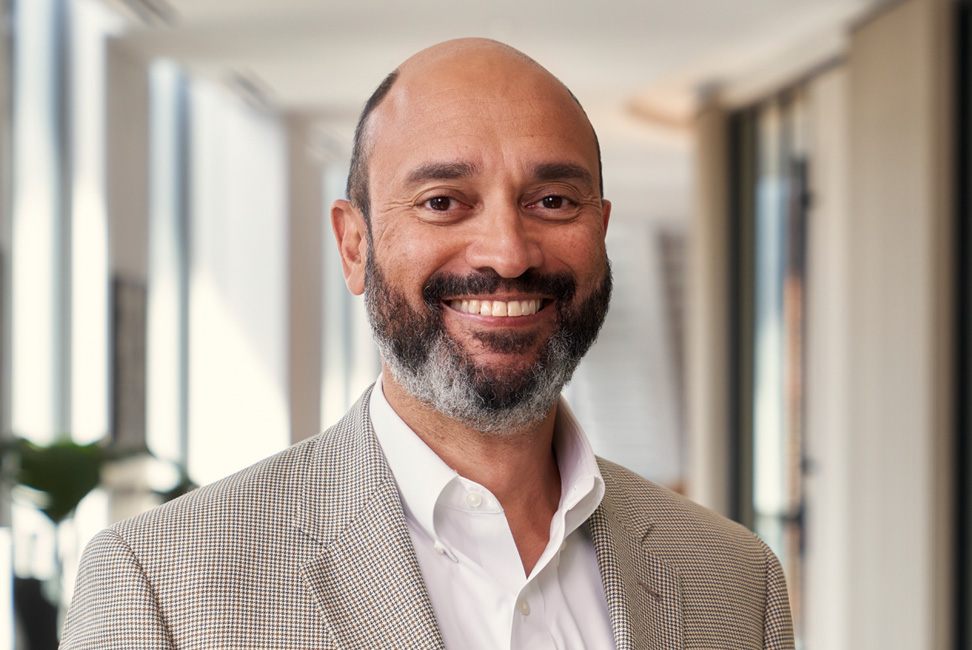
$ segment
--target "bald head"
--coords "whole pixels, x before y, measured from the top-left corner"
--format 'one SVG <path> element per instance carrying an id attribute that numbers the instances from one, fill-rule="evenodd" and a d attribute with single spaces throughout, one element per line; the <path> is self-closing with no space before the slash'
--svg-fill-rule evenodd
<path id="1" fill-rule="evenodd" d="M 580 123 L 585 136 L 590 138 L 597 158 L 598 185 L 602 195 L 603 189 L 599 144 L 594 130 L 576 97 L 557 79 L 535 61 L 520 51 L 502 43 L 487 39 L 469 38 L 449 41 L 432 46 L 413 55 L 384 79 L 366 103 L 356 127 L 347 187 L 348 200 L 361 211 L 370 226 L 369 159 L 383 125 L 398 129 L 409 127 L 409 110 L 434 104 L 439 108 L 442 121 L 451 119 L 448 109 L 450 93 L 458 100 L 488 102 L 497 107 L 497 116 L 506 113 L 499 105 L 526 101 L 516 89 L 530 83 L 538 90 L 569 106 L 567 120 Z"/>

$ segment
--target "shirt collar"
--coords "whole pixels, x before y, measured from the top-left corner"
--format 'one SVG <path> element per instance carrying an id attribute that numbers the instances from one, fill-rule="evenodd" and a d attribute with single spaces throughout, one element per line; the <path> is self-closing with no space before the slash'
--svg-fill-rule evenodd
<path id="1" fill-rule="evenodd" d="M 559 397 L 554 429 L 554 448 L 561 477 L 561 501 L 558 513 L 565 513 L 565 536 L 581 525 L 596 510 L 604 495 L 604 482 L 598 467 L 596 458 L 584 431 L 563 396 Z"/>
<path id="2" fill-rule="evenodd" d="M 434 509 L 440 495 L 449 483 L 458 477 L 458 473 L 450 467 L 410 429 L 389 404 L 383 393 L 380 375 L 370 397 L 370 416 L 379 442 L 397 484 L 407 516 L 412 517 L 432 539 L 436 539 L 434 524 Z"/>
<path id="3" fill-rule="evenodd" d="M 378 439 L 397 484 L 407 516 L 413 518 L 432 540 L 437 539 L 434 523 L 435 505 L 449 484 L 460 479 L 458 473 L 447 465 L 408 426 L 393 409 L 383 394 L 380 375 L 370 397 L 370 415 Z M 593 451 L 588 440 L 566 401 L 560 396 L 554 427 L 554 449 L 561 477 L 561 500 L 557 515 L 563 517 L 564 537 L 581 525 L 595 511 L 604 495 L 604 484 Z"/>

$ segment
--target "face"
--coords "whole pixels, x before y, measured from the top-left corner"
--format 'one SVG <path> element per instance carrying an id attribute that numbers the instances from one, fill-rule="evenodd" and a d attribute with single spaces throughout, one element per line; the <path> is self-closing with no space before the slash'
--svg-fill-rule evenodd
<path id="1" fill-rule="evenodd" d="M 369 314 L 387 369 L 408 394 L 481 431 L 518 429 L 546 416 L 561 389 L 596 336 L 607 309 L 611 283 L 604 241 L 610 205 L 600 199 L 596 145 L 586 118 L 561 85 L 536 66 L 514 61 L 464 56 L 460 65 L 438 65 L 434 74 L 422 74 L 403 65 L 401 79 L 371 119 L 369 168 L 372 234 L 349 255 L 336 217 L 335 230 L 341 240 L 349 286 L 355 292 L 365 291 Z M 353 228 L 364 228 L 358 214 Z"/>

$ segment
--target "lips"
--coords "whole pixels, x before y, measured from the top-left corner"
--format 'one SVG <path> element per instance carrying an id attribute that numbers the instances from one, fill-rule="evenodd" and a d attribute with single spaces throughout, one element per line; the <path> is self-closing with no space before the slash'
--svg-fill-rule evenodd
<path id="1" fill-rule="evenodd" d="M 459 312 L 497 317 L 516 317 L 533 315 L 545 307 L 550 300 L 569 305 L 577 287 L 572 276 L 566 272 L 544 273 L 531 269 L 516 278 L 502 278 L 493 269 L 482 269 L 466 275 L 440 273 L 433 275 L 423 289 L 423 300 L 430 310 L 437 311 L 446 305 Z M 495 300 L 488 297 L 492 295 L 510 297 L 514 295 L 533 297 L 527 299 L 511 300 Z"/>
<path id="2" fill-rule="evenodd" d="M 465 313 L 496 317 L 513 317 L 528 316 L 536 313 L 542 307 L 543 299 L 515 300 L 508 301 L 494 300 L 462 299 L 454 299 L 447 301 L 449 306 L 458 311 Z"/>

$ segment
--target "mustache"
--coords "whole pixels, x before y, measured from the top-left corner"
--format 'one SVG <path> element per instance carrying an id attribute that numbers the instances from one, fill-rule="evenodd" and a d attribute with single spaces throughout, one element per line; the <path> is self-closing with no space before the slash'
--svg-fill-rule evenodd
<path id="1" fill-rule="evenodd" d="M 491 294 L 501 290 L 540 294 L 557 300 L 562 304 L 570 301 L 576 293 L 576 282 L 570 273 L 565 272 L 553 273 L 542 273 L 532 269 L 515 278 L 503 278 L 494 270 L 488 268 L 465 275 L 446 273 L 438 273 L 430 277 L 423 288 L 423 300 L 429 309 L 440 310 L 443 297 L 467 294 Z"/>

